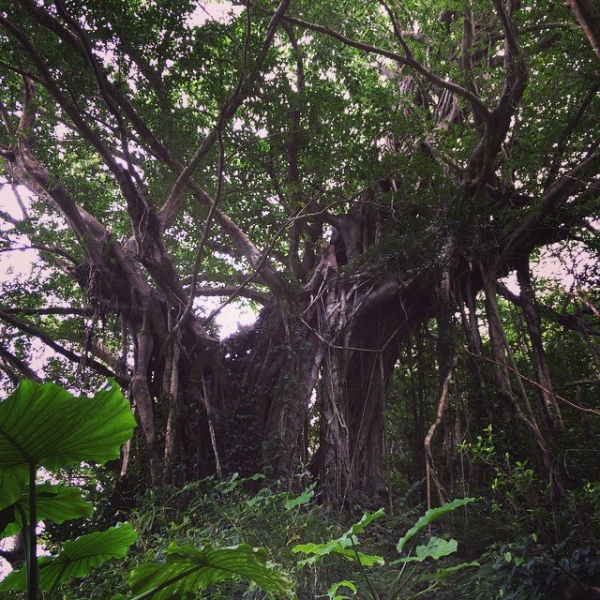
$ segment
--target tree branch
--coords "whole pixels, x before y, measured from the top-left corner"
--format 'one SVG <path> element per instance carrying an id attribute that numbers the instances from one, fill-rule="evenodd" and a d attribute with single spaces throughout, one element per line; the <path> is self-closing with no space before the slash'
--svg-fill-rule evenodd
<path id="1" fill-rule="evenodd" d="M 465 99 L 472 105 L 473 110 L 477 112 L 488 125 L 493 125 L 492 116 L 489 110 L 477 96 L 470 91 L 455 83 L 441 78 L 412 58 L 407 56 L 402 56 L 394 52 L 352 39 L 328 27 L 312 23 L 293 17 L 285 16 L 284 20 L 309 30 L 326 35 L 341 42 L 346 45 L 363 51 L 367 53 L 386 57 L 401 65 L 408 66 L 424 76 L 428 81 L 453 92 Z"/>
<path id="2" fill-rule="evenodd" d="M 41 378 L 37 374 L 26 362 L 18 358 L 12 353 L 2 344 L 0 344 L 0 358 L 15 368 L 25 377 L 34 381 L 41 382 Z"/>
<path id="3" fill-rule="evenodd" d="M 0 320 L 1 320 L 27 334 L 37 338 L 50 348 L 59 354 L 67 358 L 75 364 L 80 364 L 84 360 L 83 356 L 77 354 L 55 342 L 46 332 L 21 319 L 16 318 L 5 311 L 0 309 Z M 107 377 L 114 378 L 118 383 L 124 387 L 128 385 L 128 381 L 102 364 L 95 360 L 86 361 L 87 366 L 88 365 L 99 374 Z"/>
<path id="4" fill-rule="evenodd" d="M 595 54 L 600 58 L 600 19 L 597 8 L 593 4 L 592 0 L 568 0 L 571 9 L 589 41 Z"/>
<path id="5" fill-rule="evenodd" d="M 253 288 L 236 286 L 224 286 L 220 287 L 197 287 L 195 291 L 195 297 L 220 297 L 233 295 L 243 297 L 265 304 L 269 301 L 269 295 Z"/>
<path id="6" fill-rule="evenodd" d="M 244 46 L 244 55 L 242 68 L 236 88 L 222 107 L 220 113 L 217 126 L 208 134 L 188 164 L 180 174 L 158 216 L 159 222 L 163 231 L 176 215 L 176 208 L 180 197 L 200 163 L 217 141 L 220 134 L 223 130 L 224 125 L 231 120 L 252 89 L 260 71 L 260 67 L 266 58 L 268 50 L 272 42 L 277 28 L 292 0 L 281 0 L 280 4 L 271 19 L 255 67 L 252 71 L 248 71 L 248 46 L 250 42 L 250 29 L 247 30 Z M 250 11 L 249 4 L 246 10 Z"/>
<path id="7" fill-rule="evenodd" d="M 48 307 L 36 309 L 20 308 L 11 308 L 5 307 L 1 309 L 5 314 L 14 315 L 28 315 L 32 316 L 55 315 L 66 315 L 89 316 L 93 315 L 93 310 L 90 308 L 62 307 Z"/>
<path id="8" fill-rule="evenodd" d="M 596 153 L 583 160 L 551 184 L 544 192 L 535 210 L 523 218 L 513 231 L 508 234 L 501 258 L 501 262 L 510 262 L 509 257 L 524 252 L 529 253 L 535 246 L 537 241 L 534 233 L 548 228 L 547 221 L 548 217 L 555 215 L 558 210 L 563 207 L 574 194 L 585 185 L 582 176 L 586 171 L 600 162 L 600 153 Z"/>

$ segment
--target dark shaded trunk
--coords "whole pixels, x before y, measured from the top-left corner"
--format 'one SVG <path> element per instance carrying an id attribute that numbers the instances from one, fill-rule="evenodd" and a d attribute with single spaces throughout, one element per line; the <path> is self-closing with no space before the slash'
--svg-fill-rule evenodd
<path id="1" fill-rule="evenodd" d="M 543 343 L 540 317 L 534 293 L 528 259 L 523 259 L 517 265 L 517 276 L 521 291 L 522 308 L 530 340 L 532 361 L 534 368 L 534 375 L 536 379 L 538 396 L 540 397 L 544 415 L 550 427 L 559 431 L 563 429 L 562 416 L 553 389 L 553 385 Z"/>

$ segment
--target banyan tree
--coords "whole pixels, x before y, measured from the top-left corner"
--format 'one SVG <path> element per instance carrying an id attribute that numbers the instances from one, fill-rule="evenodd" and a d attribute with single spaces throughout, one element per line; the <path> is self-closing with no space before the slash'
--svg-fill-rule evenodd
<path id="1" fill-rule="evenodd" d="M 3 277 L 0 362 L 6 381 L 26 377 L 51 379 L 83 389 L 111 376 L 127 391 L 140 425 L 134 453 L 150 481 L 194 479 L 212 473 L 263 471 L 292 487 L 309 474 L 319 482 L 322 497 L 334 503 L 388 493 L 387 468 L 394 445 L 389 432 L 391 397 L 413 411 L 414 463 L 442 498 L 450 493 L 450 452 L 472 432 L 493 421 L 518 435 L 541 471 L 553 469 L 553 444 L 568 423 L 580 423 L 593 409 L 575 386 L 556 391 L 557 365 L 549 357 L 547 329 L 562 327 L 580 340 L 582 377 L 594 378 L 599 362 L 595 339 L 598 313 L 593 296 L 600 183 L 600 19 L 591 2 L 512 0 L 373 2 L 282 0 L 209 5 L 190 0 L 136 1 L 5 0 L 0 3 L 0 151 L 3 182 L 2 243 L 6 265 L 25 256 L 33 265 L 26 277 Z M 540 252 L 578 252 L 586 266 L 587 288 L 573 284 L 563 306 L 540 293 Z M 256 311 L 257 321 L 223 337 L 214 320 L 233 305 Z M 420 387 L 420 400 L 410 405 L 409 380 Z"/>

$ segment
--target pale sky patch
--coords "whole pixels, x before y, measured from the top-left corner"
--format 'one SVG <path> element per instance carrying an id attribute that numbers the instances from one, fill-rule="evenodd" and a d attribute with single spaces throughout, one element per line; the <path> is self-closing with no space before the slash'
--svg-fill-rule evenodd
<path id="1" fill-rule="evenodd" d="M 229 2 L 218 2 L 211 1 L 207 2 L 199 2 L 195 10 L 189 15 L 187 22 L 187 26 L 201 26 L 210 21 L 215 21 L 226 24 L 230 22 L 244 10 L 244 6 L 235 6 Z"/>

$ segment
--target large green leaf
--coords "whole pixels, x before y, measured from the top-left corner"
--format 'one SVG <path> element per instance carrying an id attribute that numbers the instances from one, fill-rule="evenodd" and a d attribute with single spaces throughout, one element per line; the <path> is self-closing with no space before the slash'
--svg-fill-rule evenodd
<path id="1" fill-rule="evenodd" d="M 28 466 L 20 465 L 4 468 L 0 467 L 0 510 L 4 509 L 17 502 L 26 488 L 29 476 L 29 471 Z"/>
<path id="2" fill-rule="evenodd" d="M 355 561 L 359 563 L 363 566 L 369 567 L 378 564 L 382 565 L 385 562 L 382 556 L 365 554 L 357 550 L 356 547 L 358 540 L 346 537 L 343 537 L 323 544 L 312 543 L 300 544 L 293 547 L 291 552 L 307 554 L 308 558 L 298 561 L 298 566 L 303 566 L 313 564 L 323 557 L 332 554 L 338 555 L 350 561 Z"/>
<path id="3" fill-rule="evenodd" d="M 327 590 L 328 597 L 332 600 L 343 600 L 350 597 L 338 593 L 339 588 L 346 588 L 350 590 L 353 596 L 357 594 L 358 589 L 355 583 L 346 579 L 341 581 L 337 582 Z"/>
<path id="4" fill-rule="evenodd" d="M 420 581 L 438 580 L 445 578 L 448 575 L 456 572 L 466 568 L 476 568 L 481 566 L 479 562 L 476 561 L 472 561 L 467 563 L 462 563 L 443 568 L 438 569 L 433 573 L 428 573 L 422 574 L 419 578 Z"/>
<path id="5" fill-rule="evenodd" d="M 267 552 L 263 549 L 257 549 L 245 544 L 231 547 L 217 548 L 207 545 L 200 549 L 189 545 L 178 547 L 172 544 L 165 554 L 166 558 L 165 562 L 146 564 L 134 570 L 130 577 L 129 583 L 138 600 L 149 598 L 156 600 L 172 600 L 196 596 L 199 591 L 219 582 L 242 579 L 252 581 L 267 592 L 278 597 L 288 597 L 291 593 L 289 584 L 282 575 L 267 564 Z"/>
<path id="6" fill-rule="evenodd" d="M 402 552 L 407 542 L 417 535 L 420 531 L 426 527 L 432 522 L 444 515 L 475 500 L 474 498 L 463 498 L 461 499 L 456 499 L 439 507 L 428 510 L 417 522 L 399 541 L 397 544 L 397 552 Z"/>
<path id="7" fill-rule="evenodd" d="M 72 541 L 65 542 L 62 552 L 58 556 L 48 557 L 40 557 L 39 562 L 39 586 L 42 591 L 51 590 L 57 585 L 75 578 L 85 577 L 93 567 L 99 566 L 110 559 L 121 558 L 126 555 L 128 548 L 136 541 L 137 536 L 131 525 L 126 522 L 108 530 L 82 536 Z M 15 590 L 26 590 L 26 571 L 24 567 L 16 571 L 11 572 L 0 584 L 0 591 Z"/>
<path id="8" fill-rule="evenodd" d="M 400 559 L 400 562 L 423 562 L 426 558 L 431 558 L 435 560 L 453 553 L 457 550 L 458 545 L 457 541 L 453 539 L 449 540 L 445 540 L 434 536 L 429 539 L 426 545 L 418 545 L 415 551 L 415 556 L 411 556 Z"/>
<path id="9" fill-rule="evenodd" d="M 92 461 L 103 463 L 119 456 L 120 448 L 131 436 L 136 423 L 129 404 L 115 384 L 98 392 L 92 399 L 85 397 L 75 397 L 65 390 L 51 383 L 41 384 L 24 379 L 10 396 L 0 403 L 0 510 L 18 501 L 28 481 L 29 466 L 42 466 L 52 470 L 83 461 Z"/>
<path id="10" fill-rule="evenodd" d="M 345 535 L 350 536 L 358 535 L 363 533 L 367 525 L 368 525 L 373 521 L 383 516 L 385 511 L 385 508 L 381 508 L 376 511 L 372 513 L 366 512 L 363 516 L 360 521 L 352 525 L 351 527 Z"/>
<path id="11" fill-rule="evenodd" d="M 81 491 L 77 488 L 60 485 L 53 485 L 50 481 L 36 486 L 36 514 L 38 521 L 49 521 L 60 524 L 68 520 L 91 516 L 94 511 L 93 504 L 81 498 Z M 22 514 L 29 515 L 29 488 L 27 487 L 19 500 L 10 506 L 0 511 L 0 536 L 8 537 L 19 532 L 24 524 L 21 517 Z"/>
<path id="12" fill-rule="evenodd" d="M 305 490 L 298 496 L 294 498 L 289 499 L 284 502 L 284 506 L 286 510 L 290 510 L 295 508 L 309 503 L 314 496 L 315 483 Z"/>
<path id="13" fill-rule="evenodd" d="M 357 561 L 363 566 L 372 566 L 376 564 L 384 564 L 384 560 L 381 556 L 364 554 L 356 549 L 358 542 L 357 535 L 363 533 L 367 525 L 384 514 L 384 509 L 382 508 L 372 513 L 368 512 L 364 514 L 360 521 L 352 525 L 349 530 L 340 537 L 325 543 L 309 543 L 296 545 L 292 548 L 292 552 L 307 554 L 309 557 L 298 562 L 300 566 L 312 564 L 321 558 L 329 554 L 335 554 L 343 557 L 351 561 Z"/>

